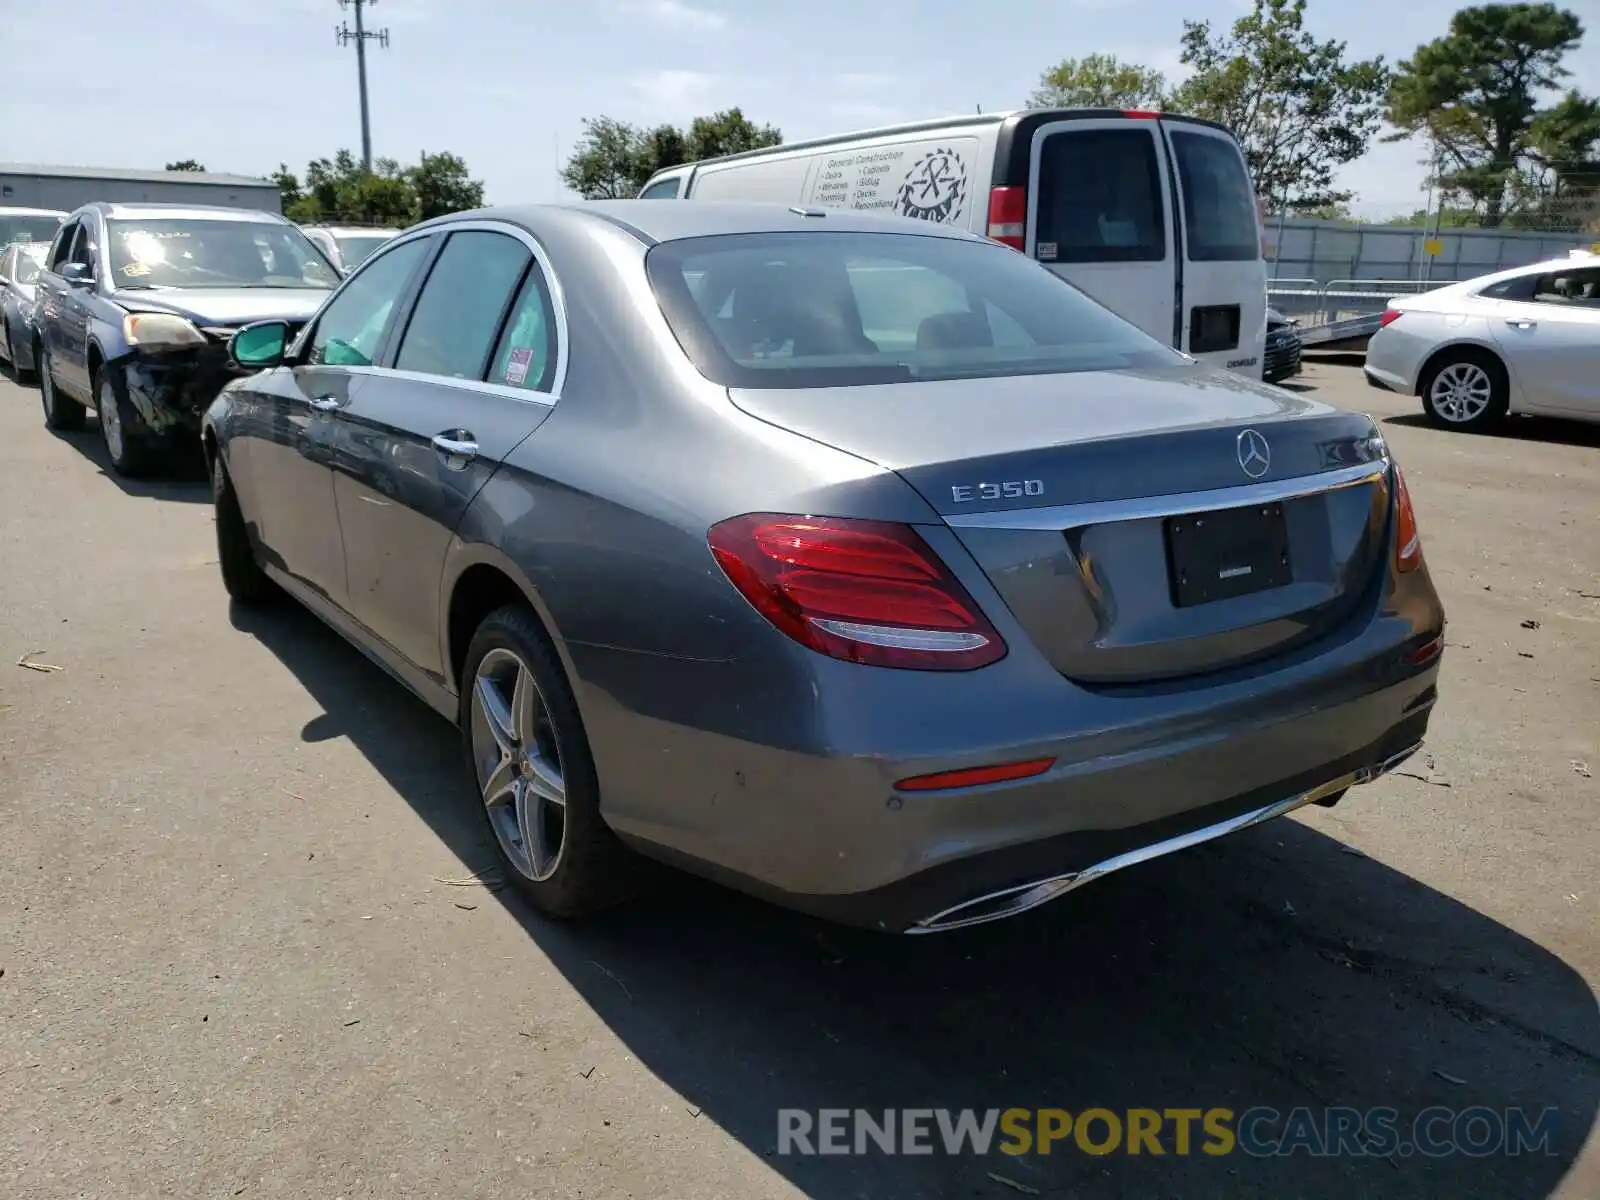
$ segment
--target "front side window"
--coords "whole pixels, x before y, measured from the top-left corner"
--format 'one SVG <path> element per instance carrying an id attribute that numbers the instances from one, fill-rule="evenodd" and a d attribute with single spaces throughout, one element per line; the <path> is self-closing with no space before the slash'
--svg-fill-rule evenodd
<path id="1" fill-rule="evenodd" d="M 331 289 L 338 280 L 326 261 L 299 229 L 285 224 L 245 221 L 176 219 L 108 221 L 109 251 L 113 279 L 117 287 L 182 288 L 304 288 Z"/>
<path id="2" fill-rule="evenodd" d="M 519 240 L 499 233 L 469 230 L 452 234 L 430 272 L 411 315 L 394 364 L 396 368 L 456 378 L 481 380 L 510 298 L 533 255 Z"/>
<path id="3" fill-rule="evenodd" d="M 1162 261 L 1167 253 L 1160 174 L 1150 122 L 1125 129 L 1095 129 L 1050 134 L 1044 141 L 1039 162 L 1036 253 L 1041 261 L 1072 263 Z"/>
<path id="4" fill-rule="evenodd" d="M 71 260 L 69 255 L 79 228 L 79 221 L 73 221 L 61 226 L 55 236 L 49 259 L 49 270 L 59 273 Z"/>
<path id="5" fill-rule="evenodd" d="M 370 366 L 376 357 L 391 313 L 425 254 L 430 239 L 420 237 L 400 245 L 375 258 L 348 281 L 343 290 L 331 301 L 316 324 L 307 351 L 307 362 L 335 366 Z"/>
<path id="6" fill-rule="evenodd" d="M 1551 272 L 1537 277 L 1532 290 L 1532 299 L 1536 302 L 1555 304 L 1570 304 L 1588 307 L 1600 307 L 1600 267 Z"/>
<path id="7" fill-rule="evenodd" d="M 1252 261 L 1262 257 L 1261 239 L 1253 191 L 1242 158 L 1233 143 L 1221 137 L 1177 128 L 1169 130 L 1182 193 L 1186 227 L 1186 251 L 1190 261 Z"/>
<path id="8" fill-rule="evenodd" d="M 701 373 L 724 386 L 763 388 L 813 387 L 1116 369 L 1182 363 L 1183 359 L 1051 272 L 1006 248 L 985 241 L 900 234 L 815 232 L 706 236 L 661 243 L 647 252 L 646 267 L 656 296 L 678 340 Z"/>

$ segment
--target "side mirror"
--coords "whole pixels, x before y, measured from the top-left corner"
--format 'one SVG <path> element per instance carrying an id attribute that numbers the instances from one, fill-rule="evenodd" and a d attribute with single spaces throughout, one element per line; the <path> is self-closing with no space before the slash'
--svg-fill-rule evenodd
<path id="1" fill-rule="evenodd" d="M 237 366 L 249 370 L 261 370 L 273 368 L 283 363 L 289 337 L 289 325 L 282 321 L 270 320 L 249 324 L 238 330 L 231 337 L 228 346 L 230 357 Z"/>
<path id="2" fill-rule="evenodd" d="M 92 286 L 94 282 L 94 276 L 93 269 L 90 265 L 82 263 L 70 263 L 63 267 L 61 277 L 69 286 L 79 288 Z"/>

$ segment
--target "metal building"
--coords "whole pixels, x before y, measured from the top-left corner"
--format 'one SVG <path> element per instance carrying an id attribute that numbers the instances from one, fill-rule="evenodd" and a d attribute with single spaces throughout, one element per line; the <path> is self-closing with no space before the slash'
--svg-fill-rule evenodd
<path id="1" fill-rule="evenodd" d="M 0 163 L 0 206 L 33 207 L 69 211 L 93 201 L 178 203 L 235 207 L 280 213 L 282 208 L 278 186 L 270 180 L 229 174 L 152 170 L 124 170 L 87 167 Z"/>

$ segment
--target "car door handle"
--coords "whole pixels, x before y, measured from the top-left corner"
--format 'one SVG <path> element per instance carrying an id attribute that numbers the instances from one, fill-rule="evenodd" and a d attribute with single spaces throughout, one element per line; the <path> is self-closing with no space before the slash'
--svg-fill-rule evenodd
<path id="1" fill-rule="evenodd" d="M 458 430 L 453 430 L 436 435 L 431 439 L 433 447 L 444 457 L 447 467 L 456 470 L 464 469 L 479 453 L 479 445 L 469 432 Z"/>
<path id="2" fill-rule="evenodd" d="M 1536 328 L 1537 322 L 1528 318 L 1514 317 L 1506 319 L 1506 324 L 1514 328 L 1525 329 Z"/>
<path id="3" fill-rule="evenodd" d="M 329 413 L 338 411 L 342 406 L 341 402 L 335 397 L 331 395 L 324 395 L 311 398 L 308 405 L 316 412 Z"/>

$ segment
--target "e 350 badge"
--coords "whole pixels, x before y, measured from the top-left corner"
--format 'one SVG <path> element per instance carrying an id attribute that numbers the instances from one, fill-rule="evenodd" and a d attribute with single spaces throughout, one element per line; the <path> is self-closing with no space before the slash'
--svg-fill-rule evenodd
<path id="1" fill-rule="evenodd" d="M 953 503 L 965 503 L 979 500 L 988 501 L 1043 496 L 1044 484 L 1039 478 L 991 483 L 980 483 L 969 485 L 952 485 L 951 490 Z"/>

